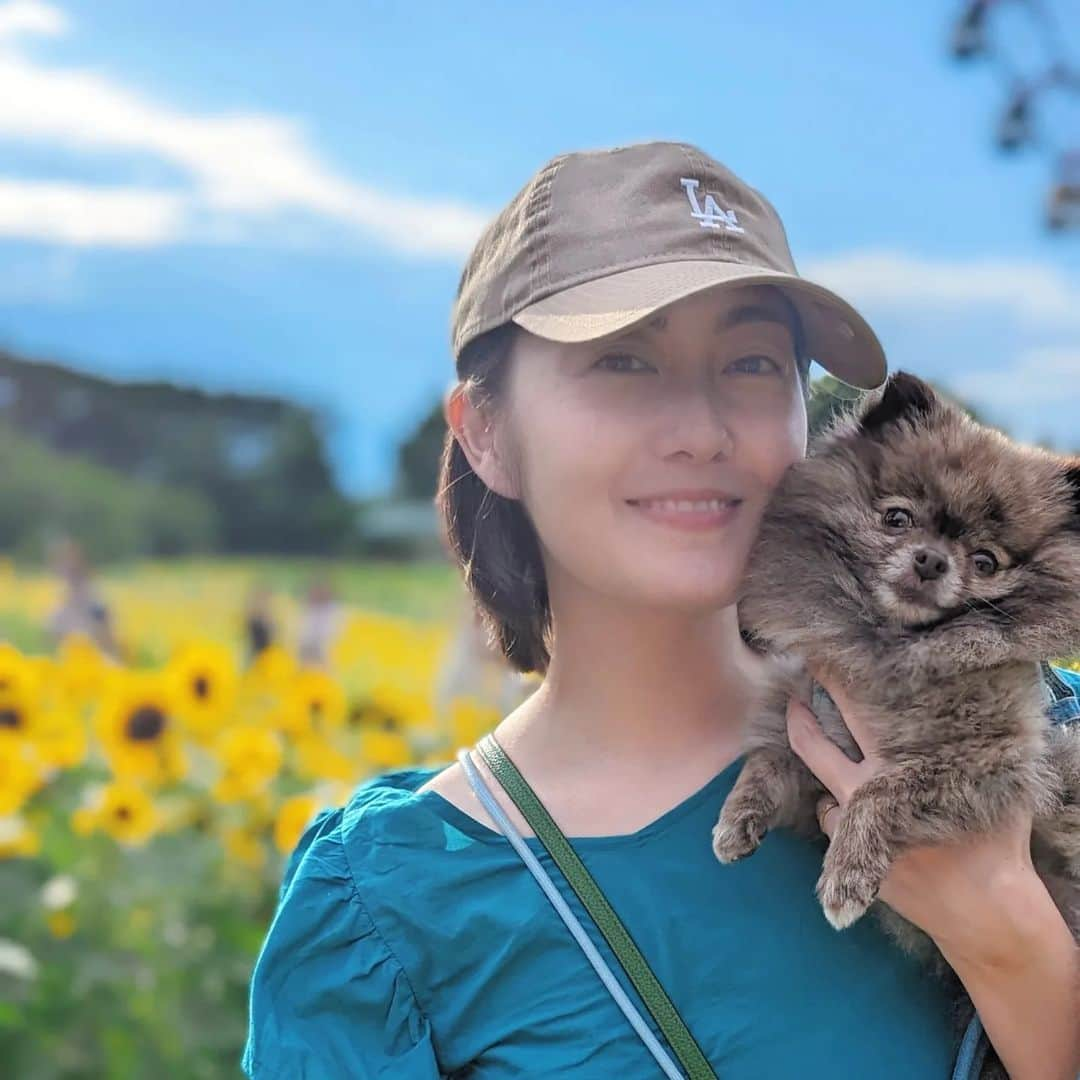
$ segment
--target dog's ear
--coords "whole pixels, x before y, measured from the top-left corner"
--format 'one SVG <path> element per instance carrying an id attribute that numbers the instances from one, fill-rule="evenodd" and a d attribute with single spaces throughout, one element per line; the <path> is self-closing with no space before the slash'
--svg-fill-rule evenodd
<path id="1" fill-rule="evenodd" d="M 907 372 L 898 371 L 893 374 L 879 393 L 867 395 L 857 422 L 858 433 L 872 437 L 879 437 L 885 428 L 901 420 L 916 421 L 930 416 L 939 406 L 940 398 L 926 382 Z"/>
<path id="2" fill-rule="evenodd" d="M 1073 511 L 1074 515 L 1077 519 L 1077 527 L 1080 528 L 1080 457 L 1065 468 L 1065 480 L 1071 492 Z"/>

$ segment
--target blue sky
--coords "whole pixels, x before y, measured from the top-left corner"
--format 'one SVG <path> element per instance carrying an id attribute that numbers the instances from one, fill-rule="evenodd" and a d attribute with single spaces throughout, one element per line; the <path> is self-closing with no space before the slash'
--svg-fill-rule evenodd
<path id="1" fill-rule="evenodd" d="M 0 0 L 0 346 L 117 378 L 169 377 L 185 384 L 285 394 L 319 407 L 330 417 L 335 466 L 349 492 L 374 495 L 390 484 L 394 445 L 430 407 L 452 377 L 447 320 L 460 269 L 480 229 L 547 159 L 560 152 L 660 138 L 694 142 L 764 192 L 781 213 L 800 272 L 838 289 L 856 304 L 880 334 L 891 363 L 948 384 L 1022 437 L 1080 445 L 1080 232 L 1047 234 L 1041 211 L 1053 164 L 1043 152 L 1002 157 L 993 150 L 992 130 L 1004 93 L 999 69 L 989 62 L 952 63 L 945 46 L 956 3 L 779 2 L 662 7 L 658 3 L 350 3 L 230 5 Z M 997 28 L 998 47 L 1020 70 L 1040 63 L 1040 45 L 1015 21 Z M 1036 119 L 1057 142 L 1080 142 L 1076 110 L 1053 99 Z M 1080 56 L 1080 14 L 1074 4 L 1051 2 L 1073 58 Z"/>

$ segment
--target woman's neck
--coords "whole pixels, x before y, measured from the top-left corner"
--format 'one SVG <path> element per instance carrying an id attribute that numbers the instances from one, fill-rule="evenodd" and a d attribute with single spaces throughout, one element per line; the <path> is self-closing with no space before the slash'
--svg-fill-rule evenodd
<path id="1" fill-rule="evenodd" d="M 587 616 L 556 619 L 551 662 L 544 680 L 531 697 L 500 724 L 497 735 L 513 759 L 538 776 L 569 776 L 601 770 L 618 774 L 629 783 L 659 774 L 709 777 L 737 756 L 760 662 L 739 636 L 734 605 L 702 614 L 650 610 L 629 617 L 625 610 L 607 611 L 591 597 Z"/>

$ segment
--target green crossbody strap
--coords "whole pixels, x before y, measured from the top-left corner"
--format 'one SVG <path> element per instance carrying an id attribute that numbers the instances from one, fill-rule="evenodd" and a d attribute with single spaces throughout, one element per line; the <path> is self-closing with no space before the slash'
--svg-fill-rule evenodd
<path id="1" fill-rule="evenodd" d="M 570 885 L 614 953 L 672 1049 L 690 1080 L 716 1080 L 716 1076 L 696 1041 L 621 921 L 567 839 L 546 810 L 544 806 L 493 736 L 489 733 L 478 742 L 477 749 L 492 772 L 541 842 Z"/>

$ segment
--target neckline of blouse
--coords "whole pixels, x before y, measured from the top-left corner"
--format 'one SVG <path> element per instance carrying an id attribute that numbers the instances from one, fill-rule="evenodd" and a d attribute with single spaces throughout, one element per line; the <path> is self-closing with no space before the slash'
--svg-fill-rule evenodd
<path id="1" fill-rule="evenodd" d="M 683 818 L 715 795 L 718 789 L 732 783 L 744 759 L 741 754 L 694 792 L 639 829 L 629 833 L 593 836 L 571 836 L 566 838 L 577 848 L 600 848 L 639 844 L 650 838 L 667 831 Z M 413 789 L 410 793 L 412 799 L 461 832 L 475 839 L 510 849 L 510 844 L 504 835 L 464 811 L 438 792 L 430 789 L 423 791 Z M 541 842 L 536 836 L 524 836 L 526 843 L 538 852 L 545 850 Z M 442 770 L 435 769 L 425 773 L 417 787 Z"/>

